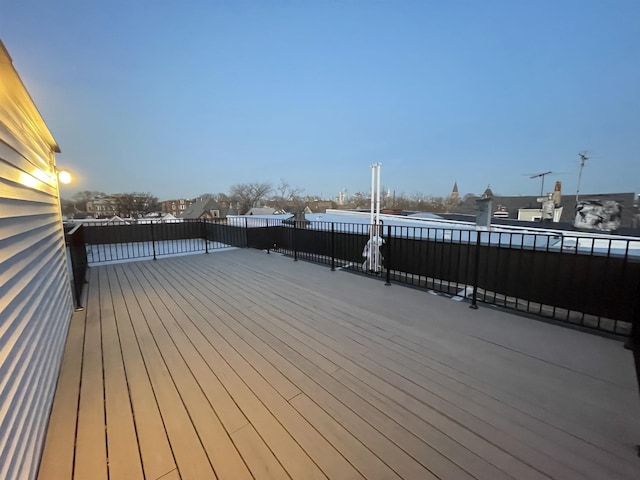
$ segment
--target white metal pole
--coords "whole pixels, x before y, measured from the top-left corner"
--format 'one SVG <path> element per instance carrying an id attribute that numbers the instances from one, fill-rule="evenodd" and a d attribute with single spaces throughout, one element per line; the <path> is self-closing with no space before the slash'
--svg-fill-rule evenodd
<path id="1" fill-rule="evenodd" d="M 375 172 L 376 164 L 371 164 L 371 199 L 370 224 L 373 225 L 374 221 L 374 207 L 375 195 L 374 197 L 375 191 L 374 193 L 375 185 Z"/>
<path id="2" fill-rule="evenodd" d="M 372 260 L 374 227 L 375 194 L 375 180 L 376 164 L 371 164 L 371 195 L 370 226 L 370 231 L 367 256 L 367 266 L 370 271 L 372 268 Z"/>
<path id="3" fill-rule="evenodd" d="M 380 266 L 380 247 L 382 246 L 377 243 L 382 236 L 380 230 L 380 210 L 381 194 L 380 190 L 381 184 L 381 163 L 377 163 L 377 179 L 376 202 L 376 217 L 375 221 L 376 227 L 376 235 L 375 264 L 375 271 L 377 272 Z"/>
<path id="4" fill-rule="evenodd" d="M 381 168 L 382 164 L 378 162 L 377 167 L 377 184 L 376 197 L 377 195 L 376 201 L 377 205 L 376 206 L 376 225 L 378 225 L 380 220 L 380 214 L 381 194 L 381 190 L 380 192 L 381 184 L 381 177 L 380 179 L 381 172 Z"/>

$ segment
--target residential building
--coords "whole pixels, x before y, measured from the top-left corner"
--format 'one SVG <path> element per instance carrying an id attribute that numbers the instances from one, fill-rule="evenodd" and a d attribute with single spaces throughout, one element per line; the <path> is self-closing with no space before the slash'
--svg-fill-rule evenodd
<path id="1" fill-rule="evenodd" d="M 460 203 L 452 208 L 450 218 L 456 218 L 460 215 L 476 216 L 476 200 L 480 198 L 491 198 L 493 206 L 493 217 L 502 219 L 532 221 L 540 221 L 543 216 L 543 204 L 547 197 L 531 196 L 513 196 L 495 195 L 489 186 L 480 197 L 473 195 L 466 195 Z M 632 227 L 634 215 L 638 212 L 634 204 L 635 193 L 602 193 L 581 195 L 581 200 L 613 200 L 622 206 L 620 227 Z M 561 182 L 556 182 L 554 192 L 550 194 L 554 205 L 553 211 L 550 215 L 554 222 L 573 224 L 576 216 L 575 205 L 575 197 L 563 198 L 561 192 Z"/>
<path id="2" fill-rule="evenodd" d="M 338 207 L 335 201 L 329 200 L 315 200 L 307 203 L 308 207 L 312 213 L 324 213 L 328 209 L 333 209 Z"/>
<path id="3" fill-rule="evenodd" d="M 183 198 L 168 200 L 161 202 L 161 209 L 162 213 L 169 213 L 177 217 L 179 216 L 195 203 L 195 200 L 191 200 Z"/>
<path id="4" fill-rule="evenodd" d="M 272 215 L 278 213 L 282 213 L 284 212 L 277 211 L 276 208 L 264 206 L 262 207 L 253 207 L 244 215 Z"/>
<path id="5" fill-rule="evenodd" d="M 120 214 L 119 210 L 118 201 L 116 196 L 105 196 L 88 201 L 86 205 L 87 213 L 94 218 L 107 218 Z"/>
<path id="6" fill-rule="evenodd" d="M 187 219 L 205 219 L 226 218 L 228 214 L 232 214 L 230 206 L 227 202 L 222 202 L 220 203 L 210 198 L 203 198 L 195 202 L 185 209 L 180 216 L 180 218 Z"/>

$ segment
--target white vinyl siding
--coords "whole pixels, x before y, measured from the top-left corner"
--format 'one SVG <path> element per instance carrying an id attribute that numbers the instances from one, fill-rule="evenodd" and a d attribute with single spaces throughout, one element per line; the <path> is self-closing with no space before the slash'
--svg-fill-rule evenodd
<path id="1" fill-rule="evenodd" d="M 0 42 L 0 479 L 32 479 L 36 476 L 55 388 L 68 326 L 72 311 L 72 303 L 59 205 L 58 190 L 52 156 L 57 147 L 11 64 L 10 58 Z"/>

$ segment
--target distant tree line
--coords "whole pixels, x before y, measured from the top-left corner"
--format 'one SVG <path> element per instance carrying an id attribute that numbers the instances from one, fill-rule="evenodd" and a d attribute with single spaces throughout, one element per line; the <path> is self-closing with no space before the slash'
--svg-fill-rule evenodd
<path id="1" fill-rule="evenodd" d="M 251 182 L 232 185 L 227 193 L 203 193 L 193 200 L 209 198 L 223 204 L 227 204 L 241 214 L 248 212 L 252 207 L 263 206 L 271 206 L 275 208 L 282 208 L 288 205 L 300 205 L 321 199 L 313 195 L 304 195 L 304 188 L 293 186 L 282 177 L 276 187 L 270 182 Z M 160 211 L 160 205 L 157 198 L 149 193 L 134 192 L 107 195 L 103 192 L 95 191 L 83 191 L 75 194 L 71 200 L 62 200 L 62 214 L 79 217 L 93 215 L 96 211 L 87 208 L 88 203 L 107 199 L 113 207 L 113 212 L 122 217 L 138 217 Z M 450 197 L 433 196 L 417 192 L 408 195 L 403 192 L 398 194 L 382 188 L 381 207 L 387 209 L 441 213 L 449 211 L 459 203 Z M 343 208 L 368 209 L 371 203 L 370 193 L 357 192 L 344 198 Z"/>
<path id="2" fill-rule="evenodd" d="M 95 191 L 82 191 L 75 194 L 71 200 L 61 199 L 62 214 L 79 218 L 83 218 L 89 216 L 108 216 L 117 215 L 121 217 L 131 217 L 136 218 L 144 216 L 150 213 L 159 211 L 160 207 L 157 197 L 147 192 L 140 192 L 120 193 L 107 195 L 103 192 Z"/>

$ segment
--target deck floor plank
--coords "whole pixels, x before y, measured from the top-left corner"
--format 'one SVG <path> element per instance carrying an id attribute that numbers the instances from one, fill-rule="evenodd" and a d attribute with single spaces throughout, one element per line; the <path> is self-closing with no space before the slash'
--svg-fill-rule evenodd
<path id="1" fill-rule="evenodd" d="M 404 412 L 396 413 L 400 418 L 400 422 L 405 424 L 408 430 L 414 430 L 419 438 L 426 439 L 430 439 L 430 444 L 437 448 L 444 453 L 456 457 L 461 464 L 465 463 L 464 458 L 467 457 L 467 469 L 476 472 L 482 471 L 480 464 L 484 464 L 484 469 L 487 479 L 494 478 L 500 478 L 501 472 L 494 469 L 482 459 L 491 459 L 496 465 L 500 464 L 499 458 L 503 463 L 507 462 L 509 467 L 516 467 L 513 473 L 519 477 L 526 475 L 530 478 L 534 478 L 538 473 L 529 468 L 525 465 L 519 465 L 519 469 L 516 461 L 480 438 L 475 437 L 469 438 L 466 442 L 470 449 L 477 451 L 477 456 L 469 455 L 469 452 L 460 449 L 458 445 L 449 438 L 442 435 L 440 431 L 434 429 L 417 417 L 411 412 Z M 441 426 L 441 431 L 457 431 L 458 436 L 468 437 L 470 432 L 459 429 L 457 423 L 451 423 L 453 424 Z M 438 412 L 434 411 L 429 411 L 425 416 L 430 419 L 432 423 L 436 423 L 435 420 L 441 418 L 440 424 L 447 421 Z M 393 411 L 388 402 L 382 405 L 381 411 Z M 287 346 L 292 344 L 291 339 L 285 339 L 285 345 L 280 347 L 280 351 L 287 348 Z M 251 284 L 248 288 L 253 287 L 252 291 L 254 295 L 258 295 L 256 291 L 257 286 Z M 370 402 L 376 396 L 366 395 L 361 395 L 362 398 L 368 398 Z M 401 404 L 413 399 L 406 396 L 401 400 Z M 341 386 L 335 387 L 328 388 L 332 391 L 340 390 Z M 326 354 L 331 355 L 333 354 L 336 359 L 338 355 L 334 351 Z M 339 398 L 345 398 L 346 396 L 343 392 Z M 260 299 L 268 302 L 268 298 L 265 297 Z M 260 302 L 261 307 L 264 307 L 264 303 Z M 263 317 L 265 321 L 268 321 L 267 317 Z M 260 328 L 258 324 L 254 328 Z M 269 329 L 272 333 L 275 329 Z M 346 358 L 345 362 L 350 363 Z M 264 335 L 269 335 L 266 331 Z M 295 361 L 300 362 L 297 358 Z M 236 287 L 241 288 L 237 284 Z M 364 371 L 365 374 L 369 372 Z"/>
<path id="2" fill-rule="evenodd" d="M 251 476 L 239 453 L 201 388 L 184 358 L 185 351 L 194 350 L 193 345 L 185 342 L 177 343 L 169 335 L 167 328 L 174 330 L 174 320 L 162 303 L 151 285 L 147 283 L 141 272 L 132 269 L 126 273 L 130 283 L 145 292 L 138 296 L 140 306 L 145 313 L 150 330 L 154 337 L 164 361 L 185 406 L 218 478 L 242 480 Z M 159 317 L 163 317 L 168 324 L 163 324 Z"/>
<path id="3" fill-rule="evenodd" d="M 200 313 L 178 295 L 165 304 L 170 310 L 182 330 L 211 368 L 247 418 L 265 441 L 289 474 L 294 478 L 326 478 L 320 469 L 283 426 L 280 420 L 288 421 L 288 418 L 280 419 L 274 416 L 263 402 L 264 398 L 258 395 L 261 391 L 255 392 L 245 381 L 243 374 L 255 378 L 255 371 L 226 341 Z M 273 388 L 263 382 L 262 386 L 270 393 Z"/>
<path id="4" fill-rule="evenodd" d="M 429 448 L 416 437 L 396 423 L 367 404 L 365 400 L 354 395 L 328 374 L 318 369 L 308 357 L 309 348 L 299 344 L 294 337 L 288 335 L 285 330 L 277 328 L 275 324 L 266 329 L 262 325 L 269 324 L 269 318 L 261 314 L 260 321 L 251 322 L 246 315 L 239 311 L 232 312 L 235 325 L 241 324 L 245 327 L 244 336 L 249 342 L 253 341 L 256 348 L 260 348 L 260 342 L 273 346 L 271 350 L 263 350 L 266 359 L 277 365 L 292 378 L 296 379 L 297 384 L 316 400 L 323 399 L 322 406 L 340 413 L 341 422 L 346 422 L 349 427 L 358 431 L 363 430 L 371 445 L 376 445 L 376 452 L 386 458 L 392 468 L 399 469 L 406 477 L 427 476 L 428 472 L 415 465 L 416 459 L 441 475 L 459 478 L 464 478 L 466 474 L 454 464 L 438 455 L 437 451 Z M 447 443 L 457 449 L 459 455 L 458 460 L 464 463 L 463 459 L 467 453 L 449 439 L 435 432 L 436 436 L 431 438 L 431 444 L 440 447 Z M 484 461 L 487 478 L 500 478 L 500 472 Z M 378 442 L 373 439 L 381 433 L 394 440 L 397 445 L 386 443 L 382 436 Z M 371 425 L 378 426 L 379 433 L 372 429 L 358 417 L 352 414 L 351 410 L 358 412 L 362 418 Z M 480 458 L 475 457 L 477 469 Z M 295 371 L 294 364 L 303 371 Z M 224 292 L 226 298 L 231 293 Z M 292 347 L 298 347 L 298 352 Z"/>
<path id="5" fill-rule="evenodd" d="M 45 445 L 39 469 L 38 480 L 69 479 L 73 478 L 76 432 L 84 340 L 86 320 L 86 310 L 74 313 L 71 320 L 55 396 L 47 432 L 48 440 Z"/>
<path id="6" fill-rule="evenodd" d="M 263 440 L 250 423 L 232 433 L 232 437 L 242 454 L 248 464 L 250 470 L 255 478 L 272 480 L 290 479 L 290 477 Z"/>
<path id="7" fill-rule="evenodd" d="M 38 479 L 92 478 L 160 480 L 234 478 L 277 479 L 340 478 L 541 479 L 630 480 L 640 477 L 640 461 L 634 455 L 633 444 L 640 436 L 640 415 L 632 361 L 619 351 L 619 343 L 486 308 L 472 312 L 462 303 L 396 286 L 386 288 L 382 281 L 258 251 L 240 250 L 90 268 L 86 310 L 72 320 Z"/>
<path id="8" fill-rule="evenodd" d="M 188 315 L 189 319 L 205 331 L 210 332 L 207 336 L 225 359 L 232 362 L 235 368 L 247 385 L 262 401 L 265 406 L 280 422 L 293 438 L 325 473 L 331 478 L 359 478 L 358 474 L 339 452 L 321 437 L 287 401 L 292 395 L 283 396 L 266 380 L 281 375 L 273 366 L 264 360 L 251 364 L 241 354 L 251 352 L 255 360 L 255 352 L 220 319 L 226 314 L 220 306 L 215 304 L 206 316 L 198 307 L 198 299 L 186 290 L 184 301 L 178 298 L 174 299 Z M 281 462 L 288 468 L 285 462 L 291 462 L 280 457 Z M 300 391 L 296 388 L 294 395 Z M 171 273 L 166 271 L 167 276 Z"/>
<path id="9" fill-rule="evenodd" d="M 113 267 L 106 267 L 114 305 L 114 312 L 119 335 L 125 369 L 127 375 L 129 392 L 136 428 L 143 471 L 146 479 L 156 479 L 172 471 L 177 471 L 175 460 L 149 376 L 137 341 L 130 314 L 124 301 L 125 293 L 116 272 Z"/>
<path id="10" fill-rule="evenodd" d="M 144 293 L 140 287 L 132 284 L 125 271 L 125 267 L 118 265 L 116 270 L 121 281 L 128 290 L 135 292 L 135 296 L 125 296 L 125 302 L 132 319 L 137 319 L 133 323 L 133 327 L 151 382 L 154 391 L 180 475 L 183 480 L 195 480 L 205 478 L 215 478 L 213 468 L 206 454 L 201 441 L 173 379 L 167 367 L 154 337 L 148 325 L 149 319 L 153 314 L 149 309 L 143 309 L 141 305 Z"/>
<path id="11" fill-rule="evenodd" d="M 92 275 L 88 286 L 86 323 L 84 340 L 80 398 L 78 412 L 74 474 L 74 478 L 92 478 L 98 480 L 108 480 L 107 449 L 105 431 L 104 386 L 103 377 L 101 317 L 99 298 L 101 289 L 106 287 L 100 284 L 98 275 Z"/>
<path id="12" fill-rule="evenodd" d="M 128 385 L 115 318 L 115 313 L 106 269 L 98 269 L 99 284 L 104 287 L 100 291 L 100 303 L 102 334 L 102 346 L 105 398 L 106 431 L 107 441 L 109 476 L 113 478 L 128 478 L 135 480 L 143 478 L 143 473 L 138 442 L 134 422 Z"/>
<path id="13" fill-rule="evenodd" d="M 348 330 L 350 329 L 340 331 L 341 327 L 331 328 L 340 332 L 343 338 L 346 336 L 350 336 L 360 342 L 366 342 L 363 337 L 367 338 L 369 342 L 368 344 L 373 351 L 366 354 L 369 356 L 375 355 L 372 352 L 376 350 L 385 352 L 385 356 L 390 351 L 389 346 L 394 346 L 387 338 L 387 334 L 379 335 L 362 329 L 356 330 Z M 491 371 L 496 378 L 495 385 L 491 385 L 491 392 L 500 391 L 502 383 L 503 384 L 515 375 L 512 374 L 506 376 L 504 372 L 498 373 L 494 373 L 500 370 L 499 365 L 493 365 Z M 446 355 L 449 356 L 449 363 L 457 363 L 457 357 L 452 353 L 458 351 L 448 344 L 448 349 L 435 355 L 433 351 L 428 353 L 434 358 L 440 355 L 439 359 L 435 362 L 442 362 L 442 357 Z M 317 309 L 313 311 L 308 310 L 297 316 L 295 322 L 299 324 L 303 320 L 297 321 L 307 316 L 314 316 L 316 311 L 326 312 L 330 307 L 322 309 Z M 561 447 L 557 450 L 553 451 L 552 456 L 555 456 L 557 460 L 561 461 L 565 459 L 565 453 Z M 588 449 L 592 447 L 588 442 L 581 442 L 577 448 Z M 546 467 L 552 467 L 554 463 L 551 459 L 546 459 L 549 461 L 542 463 Z M 497 419 L 498 416 L 485 415 L 485 420 Z M 619 469 L 621 472 L 627 471 L 625 465 L 621 465 Z M 390 362 L 386 357 L 383 362 L 387 368 Z M 478 384 L 483 384 L 483 381 L 476 378 L 473 380 Z M 289 314 L 291 311 L 291 305 L 286 308 L 286 309 Z M 536 462 L 535 452 L 529 452 L 534 453 L 532 460 L 532 461 Z M 419 343 L 429 343 L 422 338 Z M 358 363 L 364 364 L 367 362 L 360 359 Z M 372 316 L 368 317 L 367 321 L 373 321 Z M 416 357 L 416 352 L 411 352 L 411 356 Z M 597 418 L 608 418 L 605 414 Z M 510 448 L 518 445 L 516 444 L 509 444 Z M 563 467 L 556 462 L 556 467 L 562 468 Z M 549 414 L 547 413 L 540 418 L 546 418 Z M 336 318 L 341 317 L 338 315 L 333 315 L 332 318 Z M 540 422 L 540 425 L 548 426 L 544 422 Z M 280 312 L 279 316 L 285 316 L 283 312 Z M 381 344 L 384 348 L 382 349 L 378 348 Z M 424 381 L 424 377 L 417 382 Z M 466 368 L 472 368 L 469 364 Z M 550 425 L 551 430 L 555 428 Z M 609 475 L 614 472 L 609 471 Z M 464 370 L 465 366 L 460 368 Z M 587 404 L 587 410 L 590 408 Z M 336 335 L 336 337 L 340 337 L 340 335 Z M 336 350 L 340 350 L 339 346 Z M 566 435 L 564 440 L 567 440 Z M 584 463 L 590 463 L 588 461 Z M 614 469 L 618 469 L 615 466 Z M 290 286 L 292 288 L 296 287 Z M 335 307 L 335 302 L 333 306 Z M 527 449 L 525 453 L 529 450 Z"/>

